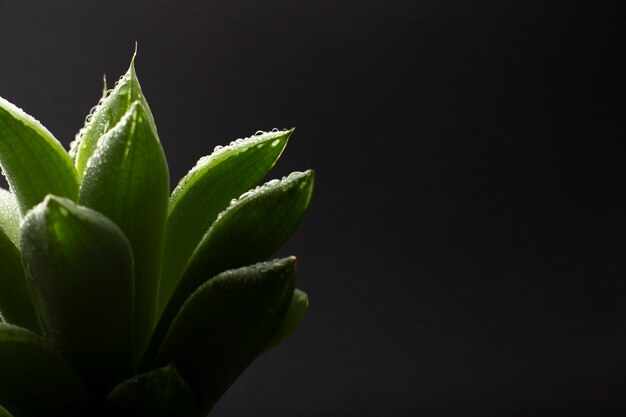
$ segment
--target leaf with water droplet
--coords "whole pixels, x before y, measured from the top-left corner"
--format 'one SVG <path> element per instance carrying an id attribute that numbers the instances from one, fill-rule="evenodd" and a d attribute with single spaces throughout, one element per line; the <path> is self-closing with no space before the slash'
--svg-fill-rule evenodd
<path id="1" fill-rule="evenodd" d="M 132 245 L 135 264 L 134 348 L 137 361 L 148 340 L 155 320 L 159 276 L 160 272 L 164 233 L 169 197 L 169 175 L 164 153 L 147 111 L 141 101 L 135 101 L 115 127 L 102 137 L 85 170 L 79 193 L 79 203 L 104 214 L 120 227 Z"/>
<path id="2" fill-rule="evenodd" d="M 263 350 L 281 325 L 294 289 L 296 260 L 290 257 L 223 272 L 200 287 L 186 301 L 175 319 L 156 357 L 155 367 L 175 363 L 182 377 L 190 386 L 200 405 L 200 411 L 205 415 L 234 381 Z"/>
<path id="3" fill-rule="evenodd" d="M 159 320 L 146 353 L 147 358 L 154 354 L 176 314 L 189 295 L 207 280 L 225 270 L 239 267 L 261 261 L 273 254 L 291 235 L 299 223 L 305 212 L 311 197 L 314 180 L 314 172 L 310 170 L 303 173 L 297 173 L 274 185 L 260 187 L 245 199 L 240 199 L 221 214 L 208 231 L 194 252 L 191 260 Z"/>
<path id="4" fill-rule="evenodd" d="M 219 213 L 227 207 L 229 201 L 255 185 L 263 178 L 274 165 L 283 151 L 294 129 L 284 131 L 277 131 L 244 139 L 224 147 L 216 147 L 213 154 L 200 160 L 198 164 L 182 179 L 172 194 L 167 222 L 163 267 L 161 279 L 159 301 L 160 310 L 164 308 L 189 260 L 191 254 Z M 277 146 L 257 146 L 277 142 Z"/>
<path id="5" fill-rule="evenodd" d="M 14 105 L 0 97 L 0 165 L 14 195 L 22 214 L 35 205 L 42 201 L 46 194 L 52 193 L 75 200 L 78 192 L 78 181 L 76 171 L 69 156 L 62 146 L 46 128 L 39 122 Z"/>
<path id="6" fill-rule="evenodd" d="M 25 217 L 22 225 L 21 246 L 28 282 L 39 316 L 44 336 L 75 370 L 95 398 L 102 398 L 120 380 L 130 376 L 132 369 L 132 342 L 133 262 L 130 244 L 118 226 L 101 214 L 85 207 L 78 206 L 69 200 L 49 195 L 43 202 L 33 208 Z"/>
<path id="7" fill-rule="evenodd" d="M 83 176 L 89 160 L 96 149 L 99 138 L 115 126 L 129 109 L 133 102 L 140 101 L 150 122 L 155 130 L 154 120 L 140 86 L 135 69 L 134 64 L 136 53 L 132 57 L 129 69 L 118 81 L 113 89 L 105 93 L 94 110 L 88 117 L 84 126 L 77 135 L 70 152 L 74 160 L 79 177 Z"/>
<path id="8" fill-rule="evenodd" d="M 0 403 L 17 416 L 62 416 L 85 415 L 89 400 L 88 395 L 75 373 L 45 342 L 42 338 L 20 327 L 0 323 Z"/>

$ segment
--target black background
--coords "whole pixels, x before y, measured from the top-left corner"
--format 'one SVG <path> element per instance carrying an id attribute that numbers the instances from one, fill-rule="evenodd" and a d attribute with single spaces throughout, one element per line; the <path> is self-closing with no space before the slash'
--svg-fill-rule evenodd
<path id="1" fill-rule="evenodd" d="M 281 253 L 299 255 L 299 284 L 311 297 L 311 310 L 304 324 L 286 344 L 257 360 L 217 405 L 214 416 L 285 416 L 626 415 L 626 276 L 623 193 L 624 139 L 624 12 L 613 5 L 518 1 L 452 1 L 260 0 L 26 1 L 0 0 L 0 94 L 39 119 L 67 146 L 100 94 L 103 72 L 111 84 L 126 70 L 136 40 L 140 46 L 136 66 L 169 160 L 173 184 L 216 145 L 274 127 L 298 128 L 272 177 L 310 168 L 317 169 L 316 191 L 307 218 Z"/>

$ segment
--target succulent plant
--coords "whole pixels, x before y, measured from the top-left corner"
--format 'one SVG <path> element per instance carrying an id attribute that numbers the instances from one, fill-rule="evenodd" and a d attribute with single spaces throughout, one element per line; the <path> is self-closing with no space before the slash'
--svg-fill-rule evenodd
<path id="1" fill-rule="evenodd" d="M 45 127 L 17 107 L 0 97 L 0 164 L 11 190 L 0 191 L 0 416 L 83 415 L 206 416 L 221 396 L 256 357 L 280 343 L 299 325 L 308 307 L 308 295 L 295 288 L 295 257 L 266 261 L 293 232 L 309 204 L 314 180 L 314 171 L 297 172 L 254 188 L 267 174 L 284 150 L 293 129 L 261 132 L 216 148 L 209 156 L 201 158 L 170 194 L 169 172 L 151 112 L 138 81 L 132 58 L 130 67 L 111 90 L 106 91 L 67 152 Z"/>

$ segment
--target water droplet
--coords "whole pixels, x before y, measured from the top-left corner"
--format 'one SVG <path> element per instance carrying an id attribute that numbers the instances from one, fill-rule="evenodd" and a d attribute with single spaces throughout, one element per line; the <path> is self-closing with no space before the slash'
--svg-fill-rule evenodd
<path id="1" fill-rule="evenodd" d="M 259 136 L 264 134 L 265 132 L 261 130 L 258 130 L 255 134 L 255 136 Z"/>
<path id="2" fill-rule="evenodd" d="M 278 128 L 274 128 L 270 131 L 275 133 L 280 131 L 279 130 Z"/>
<path id="3" fill-rule="evenodd" d="M 216 145 L 218 146 L 215 146 L 213 152 L 217 152 L 224 148 L 224 147 L 220 145 Z"/>

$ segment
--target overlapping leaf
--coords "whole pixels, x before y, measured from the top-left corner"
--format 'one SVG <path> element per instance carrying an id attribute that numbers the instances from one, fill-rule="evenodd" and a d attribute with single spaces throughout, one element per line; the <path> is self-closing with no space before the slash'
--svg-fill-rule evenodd
<path id="1" fill-rule="evenodd" d="M 148 358 L 153 355 L 173 319 L 186 299 L 201 285 L 211 277 L 225 270 L 252 264 L 265 259 L 275 252 L 290 236 L 298 224 L 307 208 L 312 192 L 314 177 L 313 170 L 302 173 L 294 173 L 281 181 L 274 180 L 252 191 L 245 193 L 220 215 L 204 237 L 194 253 L 187 269 L 180 280 L 159 321 L 146 354 Z"/>
<path id="2" fill-rule="evenodd" d="M 78 192 L 78 181 L 76 171 L 68 154 L 50 132 L 36 120 L 14 105 L 0 97 L 0 165 L 15 196 L 22 214 L 42 200 L 44 196 L 50 193 L 75 200 Z"/>
<path id="3" fill-rule="evenodd" d="M 257 356 L 261 353 L 278 329 L 288 308 L 294 288 L 296 260 L 291 257 L 227 271 L 210 280 L 200 287 L 185 303 L 176 317 L 156 357 L 154 365 L 160 367 L 174 362 L 184 380 L 188 383 L 199 402 L 201 411 L 208 412 L 223 393 Z"/>
<path id="4" fill-rule="evenodd" d="M 197 164 L 180 182 L 172 194 L 168 215 L 159 300 L 160 310 L 164 308 L 189 260 L 191 254 L 219 213 L 227 207 L 229 202 L 258 183 L 274 165 L 284 149 L 293 129 L 285 131 L 276 131 L 268 132 L 235 141 L 225 147 L 217 147 L 212 155 L 200 159 Z"/>
<path id="5" fill-rule="evenodd" d="M 299 326 L 305 317 L 309 307 L 309 299 L 307 294 L 299 289 L 295 289 L 292 297 L 288 311 L 279 329 L 265 349 L 265 350 L 269 350 L 277 346 L 289 337 Z"/>
<path id="6" fill-rule="evenodd" d="M 72 145 L 70 153 L 74 159 L 78 176 L 82 178 L 88 162 L 97 147 L 98 139 L 115 126 L 127 112 L 135 101 L 140 101 L 150 122 L 154 124 L 153 117 L 141 89 L 134 67 L 134 55 L 130 66 L 125 75 L 121 77 L 110 94 L 105 94 L 96 107 L 93 113 L 89 115 L 85 126 L 78 134 Z"/>
<path id="7" fill-rule="evenodd" d="M 98 397 L 103 396 L 118 382 L 132 374 L 132 325 L 133 285 L 132 252 L 128 241 L 119 228 L 103 215 L 87 208 L 78 206 L 66 199 L 49 196 L 43 202 L 31 210 L 25 218 L 22 226 L 21 245 L 29 283 L 39 314 L 45 337 L 78 373 L 92 394 Z"/>
<path id="8" fill-rule="evenodd" d="M 135 264 L 134 332 L 135 356 L 138 357 L 148 341 L 155 319 L 161 256 L 163 247 L 163 239 L 169 195 L 169 176 L 164 154 L 152 122 L 144 106 L 140 101 L 136 101 L 116 126 L 100 139 L 98 146 L 86 167 L 80 189 L 79 202 L 104 214 L 117 224 L 129 239 L 133 249 Z"/>
<path id="9" fill-rule="evenodd" d="M 167 366 L 134 377 L 118 385 L 108 396 L 105 402 L 104 407 L 107 412 L 113 415 L 152 417 L 169 417 L 174 416 L 183 417 L 192 415 L 195 407 L 193 395 L 188 386 L 182 379 L 174 366 Z"/>
<path id="10" fill-rule="evenodd" d="M 89 397 L 73 370 L 51 350 L 40 337 L 22 328 L 5 324 L 0 324 L 0 404 L 17 417 L 64 415 L 78 415 L 86 410 L 89 402 Z"/>

